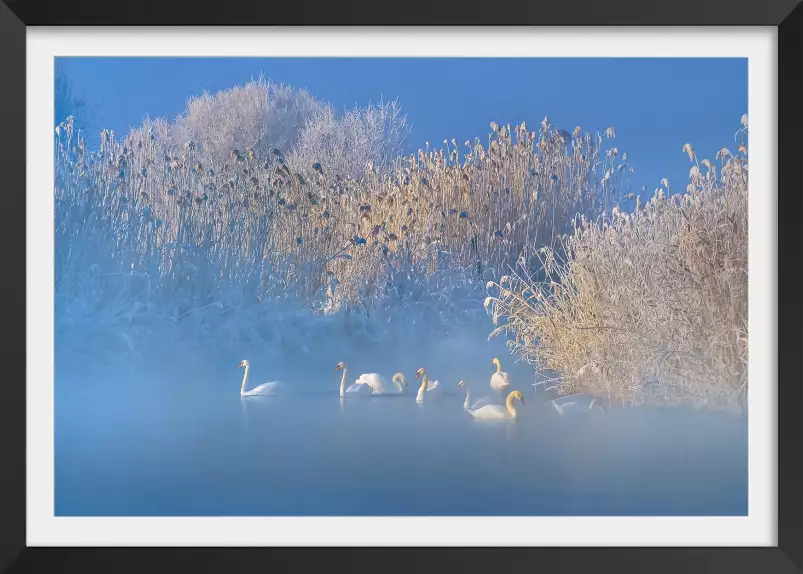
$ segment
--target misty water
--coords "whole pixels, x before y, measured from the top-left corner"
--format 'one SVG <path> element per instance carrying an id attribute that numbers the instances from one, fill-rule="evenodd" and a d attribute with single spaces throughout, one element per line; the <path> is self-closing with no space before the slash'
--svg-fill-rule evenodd
<path id="1" fill-rule="evenodd" d="M 386 378 L 403 369 L 410 383 L 406 397 L 338 398 L 339 374 L 334 372 L 335 357 L 301 362 L 294 371 L 288 366 L 275 377 L 253 357 L 249 386 L 278 377 L 293 392 L 282 396 L 240 398 L 240 355 L 212 370 L 133 373 L 121 366 L 115 373 L 80 382 L 56 376 L 55 515 L 191 516 L 212 515 L 741 515 L 747 514 L 747 423 L 740 417 L 681 408 L 624 408 L 559 417 L 542 392 L 533 392 L 531 370 L 507 358 L 506 369 L 526 398 L 515 423 L 474 421 L 463 409 L 463 396 L 456 384 L 470 370 L 477 395 L 489 394 L 492 354 L 440 349 L 441 362 L 429 373 L 445 387 L 439 399 L 416 404 L 415 362 L 408 367 L 354 359 L 349 382 L 364 372 L 380 371 Z"/>

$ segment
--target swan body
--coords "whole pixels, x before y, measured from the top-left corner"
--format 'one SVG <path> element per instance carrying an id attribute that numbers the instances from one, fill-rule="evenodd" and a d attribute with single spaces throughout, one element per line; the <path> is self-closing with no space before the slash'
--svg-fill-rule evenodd
<path id="1" fill-rule="evenodd" d="M 473 418 L 481 420 L 515 420 L 517 417 L 517 412 L 513 403 L 517 398 L 524 406 L 525 402 L 523 395 L 518 391 L 512 391 L 507 398 L 504 407 L 496 404 L 489 404 L 481 407 L 475 410 L 467 410 Z"/>
<path id="2" fill-rule="evenodd" d="M 373 392 L 370 386 L 360 383 L 354 383 L 345 389 L 346 396 L 371 396 Z"/>
<path id="3" fill-rule="evenodd" d="M 482 397 L 472 404 L 471 401 L 471 388 L 467 382 L 462 379 L 458 384 L 458 389 L 465 387 L 466 389 L 466 396 L 465 400 L 463 404 L 463 408 L 468 411 L 471 410 L 475 410 L 492 402 L 492 398 L 488 396 Z"/>
<path id="4" fill-rule="evenodd" d="M 250 366 L 249 362 L 243 359 L 237 368 L 245 368 L 241 386 L 241 396 L 256 396 L 273 395 L 278 393 L 283 389 L 283 385 L 278 381 L 267 382 L 259 385 L 250 390 L 246 391 L 245 389 Z"/>
<path id="5" fill-rule="evenodd" d="M 392 381 L 393 385 L 389 385 L 384 377 L 376 373 L 362 374 L 355 383 L 367 385 L 372 389 L 374 395 L 402 394 L 406 393 L 407 387 L 407 383 L 406 379 L 402 373 L 397 373 L 393 376 Z"/>
<path id="6" fill-rule="evenodd" d="M 362 384 L 367 386 L 372 389 L 372 393 L 381 394 L 387 391 L 389 387 L 385 378 L 376 373 L 369 373 L 367 374 L 363 374 L 356 380 L 356 384 Z"/>
<path id="7" fill-rule="evenodd" d="M 501 365 L 498 358 L 494 358 L 492 363 L 496 366 L 497 370 L 491 377 L 490 386 L 493 391 L 503 393 L 507 391 L 510 386 L 509 373 L 501 371 Z"/>
<path id="8" fill-rule="evenodd" d="M 416 371 L 416 379 L 421 378 L 422 382 L 417 394 L 416 399 L 417 402 L 423 402 L 425 395 L 435 397 L 441 394 L 442 387 L 438 381 L 429 382 L 427 373 L 422 367 Z"/>
<path id="9" fill-rule="evenodd" d="M 336 365 L 335 372 L 339 371 L 343 371 L 340 387 L 340 397 L 358 397 L 371 396 L 373 392 L 371 387 L 368 385 L 360 382 L 359 380 L 355 383 L 346 388 L 346 382 L 348 367 L 345 362 L 341 362 Z"/>
<path id="10" fill-rule="evenodd" d="M 575 394 L 571 395 L 567 395 L 551 400 L 552 405 L 559 415 L 564 416 L 568 414 L 588 412 L 596 410 L 605 411 L 606 409 L 601 399 L 593 396 L 580 394 Z"/>

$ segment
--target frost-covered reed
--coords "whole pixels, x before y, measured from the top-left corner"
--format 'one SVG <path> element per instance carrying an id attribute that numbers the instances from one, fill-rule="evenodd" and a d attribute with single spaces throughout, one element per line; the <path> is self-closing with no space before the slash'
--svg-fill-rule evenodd
<path id="1" fill-rule="evenodd" d="M 587 392 L 621 403 L 663 402 L 727 408 L 746 407 L 748 343 L 748 172 L 747 149 L 748 122 L 746 115 L 736 136 L 737 150 L 720 149 L 714 162 L 699 159 L 690 143 L 683 148 L 691 160 L 690 182 L 683 193 L 671 194 L 666 180 L 653 198 L 630 214 L 616 207 L 598 219 L 577 218 L 575 228 L 556 248 L 542 247 L 538 278 L 531 269 L 519 268 L 489 286 L 490 297 L 485 301 L 498 325 L 495 333 L 508 332 L 516 338 L 509 343 L 514 351 L 541 370 L 560 374 L 562 393 Z"/>
<path id="2" fill-rule="evenodd" d="M 123 138 L 104 129 L 99 149 L 89 150 L 70 119 L 59 126 L 56 144 L 56 293 L 59 334 L 73 333 L 81 345 L 96 330 L 106 349 L 141 350 L 144 341 L 175 336 L 195 339 L 198 345 L 240 344 L 245 340 L 274 342 L 278 334 L 275 317 L 278 309 L 322 317 L 337 315 L 350 333 L 371 330 L 380 317 L 384 332 L 415 324 L 428 330 L 482 314 L 482 286 L 520 258 L 531 262 L 537 245 L 555 241 L 575 212 L 593 212 L 615 202 L 627 164 L 614 147 L 603 147 L 614 136 L 612 128 L 602 135 L 556 130 L 545 120 L 537 131 L 493 124 L 487 142 L 445 142 L 441 149 L 425 148 L 410 156 L 400 155 L 408 128 L 397 102 L 382 103 L 336 115 L 331 107 L 300 91 L 259 80 L 220 93 L 193 98 L 176 121 L 149 120 Z"/>

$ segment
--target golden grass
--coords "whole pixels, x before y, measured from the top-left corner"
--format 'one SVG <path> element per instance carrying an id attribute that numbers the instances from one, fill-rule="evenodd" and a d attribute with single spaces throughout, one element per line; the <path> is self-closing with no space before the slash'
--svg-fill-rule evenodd
<path id="1" fill-rule="evenodd" d="M 746 406 L 748 345 L 747 310 L 748 267 L 747 154 L 747 118 L 743 116 L 739 150 L 734 154 L 724 148 L 717 154 L 717 166 L 706 160 L 699 161 L 691 145 L 684 148 L 693 163 L 686 193 L 669 196 L 661 188 L 647 204 L 630 214 L 615 208 L 607 216 L 593 222 L 580 217 L 573 234 L 565 238 L 558 249 L 541 249 L 542 278 L 536 279 L 522 269 L 489 285 L 493 293 L 486 301 L 499 325 L 493 334 L 506 331 L 516 335 L 510 346 L 518 355 L 541 370 L 559 373 L 562 393 L 587 392 L 618 403 L 662 402 L 726 408 Z"/>

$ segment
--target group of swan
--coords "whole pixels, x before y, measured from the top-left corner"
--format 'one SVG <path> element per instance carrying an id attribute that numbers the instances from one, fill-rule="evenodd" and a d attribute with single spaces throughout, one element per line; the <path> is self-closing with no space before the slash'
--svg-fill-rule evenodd
<path id="1" fill-rule="evenodd" d="M 342 371 L 340 386 L 340 397 L 398 396 L 407 394 L 408 384 L 404 373 L 396 373 L 391 379 L 392 385 L 388 384 L 385 378 L 376 373 L 363 374 L 350 386 L 346 386 L 348 366 L 344 361 L 335 366 L 335 372 Z M 484 396 L 471 404 L 471 387 L 464 379 L 458 383 L 458 389 L 466 388 L 464 408 L 473 418 L 484 420 L 516 420 L 517 414 L 514 401 L 519 400 L 523 406 L 525 402 L 523 395 L 517 390 L 510 391 L 507 395 L 504 406 L 493 403 L 493 396 Z M 605 409 L 600 398 L 577 394 L 554 399 L 550 402 L 561 417 L 569 410 L 582 410 Z M 282 391 L 283 385 L 279 381 L 266 382 L 250 390 L 245 391 L 250 364 L 244 359 L 237 368 L 245 368 L 241 388 L 241 396 L 274 395 Z M 430 397 L 434 398 L 442 394 L 442 385 L 437 381 L 430 382 L 425 368 L 419 368 L 416 372 L 416 379 L 421 379 L 421 384 L 416 395 L 416 401 L 420 403 Z M 509 390 L 511 385 L 508 373 L 502 371 L 499 359 L 494 357 L 492 364 L 497 367 L 490 380 L 490 387 L 493 392 L 503 394 Z"/>
<path id="2" fill-rule="evenodd" d="M 578 413 L 586 411 L 600 410 L 604 412 L 606 409 L 603 402 L 600 398 L 588 395 L 580 394 L 575 394 L 571 395 L 565 395 L 551 400 L 552 406 L 560 416 L 564 416 L 569 413 Z"/>
<path id="3" fill-rule="evenodd" d="M 401 395 L 406 394 L 408 385 L 406 378 L 403 373 L 396 373 L 391 379 L 396 388 L 391 388 L 383 377 L 376 373 L 361 374 L 355 383 L 346 388 L 346 382 L 348 367 L 345 362 L 339 362 L 334 371 L 342 371 L 340 390 L 340 397 L 353 396 L 370 396 Z M 416 371 L 416 379 L 421 378 L 422 382 L 416 396 L 416 402 L 423 402 L 425 396 L 436 396 L 440 394 L 441 386 L 438 381 L 429 382 L 425 369 L 421 368 Z"/>
<path id="4" fill-rule="evenodd" d="M 591 395 L 579 393 L 572 393 L 574 394 L 560 396 L 550 400 L 551 405 L 560 417 L 570 413 L 580 413 L 594 411 L 607 411 L 604 401 L 599 397 Z M 531 385 L 536 393 L 539 386 L 544 385 L 546 392 L 559 388 L 557 384 L 546 386 L 550 383 L 554 383 L 558 380 L 554 378 L 534 383 Z"/>
<path id="5" fill-rule="evenodd" d="M 391 378 L 395 388 L 391 387 L 383 377 L 376 373 L 363 374 L 351 385 L 346 387 L 348 366 L 345 362 L 341 362 L 336 365 L 335 372 L 342 371 L 340 390 L 340 397 L 388 395 L 396 395 L 405 394 L 408 386 L 407 381 L 403 373 L 397 373 Z M 245 368 L 241 386 L 241 396 L 270 395 L 277 394 L 284 386 L 278 381 L 264 383 L 250 390 L 246 391 L 247 378 L 249 373 L 250 363 L 243 359 L 237 368 Z M 425 368 L 419 368 L 416 372 L 416 379 L 421 379 L 421 384 L 416 396 L 416 401 L 421 402 L 427 397 L 437 396 L 441 394 L 442 387 L 438 381 L 430 382 Z M 491 389 L 497 392 L 504 392 L 509 388 L 510 384 L 508 373 L 501 371 L 501 365 L 498 358 L 494 358 L 493 363 L 497 368 L 496 372 L 492 375 L 490 383 Z M 460 386 L 464 386 L 462 380 Z"/>

